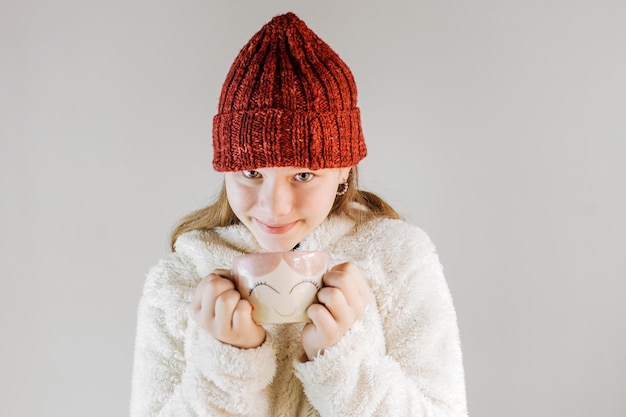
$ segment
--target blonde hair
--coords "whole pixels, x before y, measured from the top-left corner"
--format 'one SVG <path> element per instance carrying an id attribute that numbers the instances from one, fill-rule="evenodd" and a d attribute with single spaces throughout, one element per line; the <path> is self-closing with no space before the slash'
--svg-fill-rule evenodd
<path id="1" fill-rule="evenodd" d="M 358 224 L 362 223 L 375 218 L 385 218 L 398 219 L 402 218 L 392 207 L 376 194 L 358 189 L 358 171 L 355 165 L 350 171 L 347 181 L 349 185 L 346 193 L 336 198 L 329 215 L 344 215 L 352 219 Z M 193 212 L 183 217 L 176 226 L 173 231 L 170 244 L 173 252 L 175 251 L 175 242 L 180 235 L 193 230 L 206 230 L 216 227 L 223 227 L 240 223 L 230 206 L 228 201 L 225 187 L 223 183 L 221 189 L 216 199 L 211 205 Z"/>

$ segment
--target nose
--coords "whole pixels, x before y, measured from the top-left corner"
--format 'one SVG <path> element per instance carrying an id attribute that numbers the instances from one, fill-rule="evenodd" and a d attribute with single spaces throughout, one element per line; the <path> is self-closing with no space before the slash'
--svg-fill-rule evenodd
<path id="1" fill-rule="evenodd" d="M 262 190 L 261 201 L 263 207 L 271 217 L 279 218 L 290 213 L 293 205 L 293 193 L 290 184 L 279 180 L 275 181 L 268 181 L 264 182 Z"/>

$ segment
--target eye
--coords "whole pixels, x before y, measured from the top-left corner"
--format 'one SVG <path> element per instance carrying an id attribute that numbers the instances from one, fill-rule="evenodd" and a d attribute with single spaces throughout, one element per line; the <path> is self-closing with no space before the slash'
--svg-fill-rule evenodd
<path id="1" fill-rule="evenodd" d="M 246 170 L 242 171 L 243 175 L 247 178 L 254 179 L 260 178 L 261 176 L 261 175 L 258 171 L 254 170 Z"/>
<path id="2" fill-rule="evenodd" d="M 290 293 L 297 287 L 303 284 L 309 284 L 313 285 L 316 289 L 316 290 L 320 290 L 320 285 L 316 282 L 312 280 L 308 279 L 306 279 L 294 285 L 290 291 Z"/>
<path id="3" fill-rule="evenodd" d="M 316 175 L 311 172 L 303 172 L 296 174 L 294 178 L 299 182 L 308 182 L 312 180 L 315 176 Z"/>
<path id="4" fill-rule="evenodd" d="M 249 297 L 255 289 L 260 286 L 266 286 L 268 287 L 277 293 L 279 293 L 275 288 L 265 282 L 256 282 L 253 287 L 249 290 L 249 295 L 248 293 Z"/>

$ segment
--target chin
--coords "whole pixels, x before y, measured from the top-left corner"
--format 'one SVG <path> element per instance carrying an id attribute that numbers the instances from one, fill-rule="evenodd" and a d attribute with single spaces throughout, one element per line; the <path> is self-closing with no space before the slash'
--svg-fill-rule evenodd
<path id="1" fill-rule="evenodd" d="M 279 238 L 275 239 L 264 236 L 260 239 L 257 239 L 262 247 L 269 252 L 284 252 L 291 251 L 303 238 Z"/>
<path id="2" fill-rule="evenodd" d="M 296 246 L 298 242 L 297 242 L 292 245 L 289 243 L 283 244 L 279 244 L 275 242 L 262 242 L 261 245 L 266 251 L 271 252 L 286 252 L 290 251 Z"/>

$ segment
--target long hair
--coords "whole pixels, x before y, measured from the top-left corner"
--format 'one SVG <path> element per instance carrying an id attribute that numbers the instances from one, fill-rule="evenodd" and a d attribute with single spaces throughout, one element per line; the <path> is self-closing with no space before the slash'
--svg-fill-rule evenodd
<path id="1" fill-rule="evenodd" d="M 337 197 L 328 215 L 344 215 L 352 219 L 358 224 L 362 223 L 375 218 L 387 218 L 398 219 L 402 218 L 392 207 L 376 194 L 358 189 L 358 170 L 355 165 L 350 171 L 347 181 L 349 186 L 345 194 Z M 222 184 L 221 190 L 212 204 L 204 208 L 195 211 L 183 217 L 173 230 L 170 245 L 173 252 L 175 251 L 175 242 L 180 235 L 192 230 L 206 230 L 216 227 L 223 227 L 240 223 L 229 205 L 224 184 Z"/>

